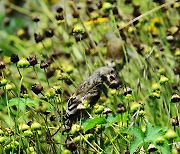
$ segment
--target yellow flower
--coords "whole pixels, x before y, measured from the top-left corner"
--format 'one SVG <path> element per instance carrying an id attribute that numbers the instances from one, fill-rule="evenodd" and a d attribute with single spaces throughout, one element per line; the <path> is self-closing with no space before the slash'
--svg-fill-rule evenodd
<path id="1" fill-rule="evenodd" d="M 55 3 L 59 1 L 57 0 L 44 0 L 44 2 L 54 4 Z"/>
<path id="2" fill-rule="evenodd" d="M 98 18 L 95 20 L 86 21 L 84 24 L 87 26 L 89 25 L 96 24 L 106 22 L 108 21 L 108 18 Z"/>
<path id="3" fill-rule="evenodd" d="M 157 17 L 152 19 L 151 18 L 151 23 L 148 28 L 148 32 L 149 31 L 154 34 L 157 34 L 159 32 L 157 31 L 158 27 L 160 27 L 163 23 L 163 22 L 162 18 Z"/>
<path id="4" fill-rule="evenodd" d="M 163 22 L 162 18 L 156 17 L 157 18 L 153 18 L 151 21 L 152 24 L 157 27 L 163 24 Z"/>

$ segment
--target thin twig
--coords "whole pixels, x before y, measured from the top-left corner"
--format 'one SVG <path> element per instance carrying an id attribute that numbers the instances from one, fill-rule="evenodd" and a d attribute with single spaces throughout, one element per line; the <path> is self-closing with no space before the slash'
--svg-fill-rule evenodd
<path id="1" fill-rule="evenodd" d="M 154 8 L 154 9 L 148 11 L 141 15 L 137 17 L 132 20 L 129 21 L 129 22 L 119 29 L 120 30 L 121 30 L 130 25 L 136 21 L 137 21 L 142 18 L 158 10 L 167 6 L 176 2 L 178 0 L 173 1 L 175 0 L 171 1 L 170 1 L 159 6 Z"/>

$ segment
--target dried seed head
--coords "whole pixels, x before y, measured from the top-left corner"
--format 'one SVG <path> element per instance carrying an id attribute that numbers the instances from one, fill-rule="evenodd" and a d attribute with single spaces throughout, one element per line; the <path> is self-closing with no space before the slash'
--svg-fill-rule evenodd
<path id="1" fill-rule="evenodd" d="M 176 67 L 174 68 L 173 69 L 175 75 L 180 75 L 180 67 Z"/>
<path id="2" fill-rule="evenodd" d="M 68 78 L 64 80 L 67 85 L 72 85 L 72 83 L 73 83 L 71 79 Z"/>
<path id="3" fill-rule="evenodd" d="M 17 54 L 11 54 L 10 61 L 14 63 L 17 63 L 19 60 L 19 58 Z"/>
<path id="4" fill-rule="evenodd" d="M 55 115 L 51 115 L 50 117 L 50 121 L 55 121 L 56 117 Z"/>
<path id="5" fill-rule="evenodd" d="M 37 17 L 35 17 L 32 19 L 34 23 L 35 21 L 36 23 L 40 21 L 41 20 Z"/>
<path id="6" fill-rule="evenodd" d="M 124 104 L 120 103 L 119 105 L 118 103 L 118 106 L 116 110 L 117 113 L 121 113 L 126 112 L 126 108 Z"/>
<path id="7" fill-rule="evenodd" d="M 3 90 L 0 90 L 0 97 L 6 96 L 5 95 L 5 94 Z"/>
<path id="8" fill-rule="evenodd" d="M 45 36 L 49 38 L 53 37 L 54 35 L 54 30 L 52 29 L 47 30 L 45 32 Z"/>
<path id="9" fill-rule="evenodd" d="M 55 69 L 53 68 L 48 68 L 46 72 L 47 79 L 48 78 L 49 78 L 53 76 L 55 72 Z"/>
<path id="10" fill-rule="evenodd" d="M 59 15 L 59 14 L 55 16 L 56 20 L 64 20 L 64 16 L 63 15 Z"/>
<path id="11" fill-rule="evenodd" d="M 100 1 L 97 3 L 96 4 L 99 10 L 100 9 L 101 9 L 103 4 L 102 1 Z"/>
<path id="12" fill-rule="evenodd" d="M 42 60 L 40 64 L 40 68 L 43 69 L 48 67 L 48 63 L 46 61 Z"/>
<path id="13" fill-rule="evenodd" d="M 44 38 L 45 37 L 41 34 L 34 33 L 34 38 L 36 43 L 42 42 Z"/>
<path id="14" fill-rule="evenodd" d="M 148 148 L 148 152 L 151 153 L 149 152 L 153 152 L 157 151 L 157 149 L 153 144 L 150 144 Z"/>
<path id="15" fill-rule="evenodd" d="M 54 58 L 55 59 L 62 55 L 62 52 L 58 51 L 59 50 L 54 50 L 54 51 L 51 55 L 50 57 L 53 59 Z"/>
<path id="16" fill-rule="evenodd" d="M 76 144 L 72 141 L 68 141 L 70 140 L 66 141 L 66 143 L 65 144 L 67 149 L 71 151 L 75 151 L 77 148 Z"/>
<path id="17" fill-rule="evenodd" d="M 177 94 L 173 94 L 171 98 L 171 102 L 174 103 L 180 102 L 180 96 Z"/>
<path id="18" fill-rule="evenodd" d="M 71 128 L 67 125 L 63 125 L 62 129 L 62 133 L 67 132 L 69 132 Z"/>
<path id="19" fill-rule="evenodd" d="M 125 154 L 130 154 L 130 151 L 129 150 L 125 150 L 124 153 Z"/>
<path id="20" fill-rule="evenodd" d="M 4 26 L 9 26 L 10 24 L 10 18 L 6 17 L 7 18 L 4 18 L 3 22 Z"/>
<path id="21" fill-rule="evenodd" d="M 124 2 L 125 4 L 129 4 L 132 3 L 132 0 L 125 0 Z"/>
<path id="22" fill-rule="evenodd" d="M 119 11 L 118 13 L 118 8 L 117 7 L 113 7 L 113 14 L 118 15 Z"/>
<path id="23" fill-rule="evenodd" d="M 73 18 L 78 18 L 79 16 L 78 12 L 74 11 L 72 13 Z"/>
<path id="24" fill-rule="evenodd" d="M 171 122 L 172 126 L 178 126 L 179 124 L 178 117 L 175 117 L 170 119 L 170 124 Z"/>
<path id="25" fill-rule="evenodd" d="M 63 9 L 60 5 L 56 10 L 57 13 L 61 13 L 63 10 Z"/>
<path id="26" fill-rule="evenodd" d="M 132 92 L 132 91 L 129 87 L 125 87 L 124 90 L 124 96 L 128 95 L 126 94 L 131 94 Z"/>
<path id="27" fill-rule="evenodd" d="M 34 93 L 38 95 L 40 92 L 41 94 L 41 92 L 43 89 L 42 85 L 36 83 L 32 85 L 31 89 Z"/>
<path id="28" fill-rule="evenodd" d="M 4 65 L 3 61 L 0 61 L 0 69 L 4 69 L 5 67 L 5 63 Z"/>
<path id="29" fill-rule="evenodd" d="M 110 108 L 106 107 L 103 112 L 103 114 L 113 113 L 112 112 L 112 110 Z"/>
<path id="30" fill-rule="evenodd" d="M 26 59 L 29 61 L 29 62 L 31 66 L 35 66 L 37 63 L 37 59 L 36 55 L 31 55 L 33 56 L 28 56 L 30 57 Z"/>
<path id="31" fill-rule="evenodd" d="M 92 4 L 92 0 L 87 0 L 86 3 L 88 5 Z"/>

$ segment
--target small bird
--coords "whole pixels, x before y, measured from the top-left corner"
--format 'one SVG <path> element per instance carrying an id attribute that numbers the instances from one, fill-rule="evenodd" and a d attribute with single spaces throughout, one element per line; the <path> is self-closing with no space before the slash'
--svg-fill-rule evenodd
<path id="1" fill-rule="evenodd" d="M 105 34 L 105 37 L 107 41 L 107 52 L 106 57 L 107 61 L 112 63 L 113 62 L 121 68 L 124 66 L 125 61 L 125 57 L 123 49 L 123 46 L 124 42 L 113 33 L 109 32 Z"/>
<path id="2" fill-rule="evenodd" d="M 92 107 L 99 99 L 105 82 L 110 88 L 115 88 L 119 87 L 120 83 L 120 81 L 118 77 L 117 76 L 117 71 L 112 67 L 107 66 L 103 66 L 103 67 L 98 68 L 94 73 L 81 84 L 75 89 L 75 93 L 70 97 L 67 103 L 67 106 L 66 113 L 64 116 L 65 124 L 67 124 L 70 122 L 72 122 L 78 119 L 80 112 L 77 108 L 79 106 L 83 105 L 83 102 L 88 101 Z"/>

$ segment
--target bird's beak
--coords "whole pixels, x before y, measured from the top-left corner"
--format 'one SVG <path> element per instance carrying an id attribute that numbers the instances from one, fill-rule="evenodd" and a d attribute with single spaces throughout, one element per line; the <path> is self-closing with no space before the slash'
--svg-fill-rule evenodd
<path id="1" fill-rule="evenodd" d="M 107 76 L 107 84 L 108 84 L 110 88 L 118 88 L 120 85 L 120 81 L 117 77 L 116 75 L 111 75 Z"/>

